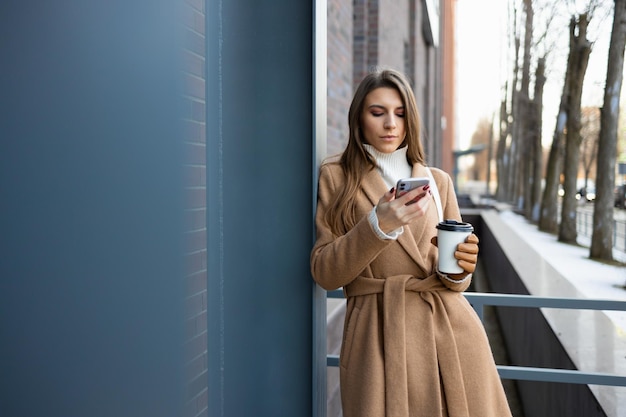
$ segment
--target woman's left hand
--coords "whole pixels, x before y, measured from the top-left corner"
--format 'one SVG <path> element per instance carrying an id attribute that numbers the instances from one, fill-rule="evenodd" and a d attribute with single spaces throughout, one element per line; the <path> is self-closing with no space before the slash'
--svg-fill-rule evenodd
<path id="1" fill-rule="evenodd" d="M 474 272 L 476 267 L 479 249 L 478 245 L 479 241 L 478 237 L 473 233 L 467 237 L 464 243 L 460 243 L 457 247 L 457 249 L 454 254 L 454 257 L 458 260 L 458 264 L 465 272 L 469 274 Z"/>
<path id="2" fill-rule="evenodd" d="M 476 267 L 479 249 L 478 245 L 479 241 L 478 237 L 473 233 L 466 238 L 465 243 L 460 243 L 455 251 L 454 256 L 458 261 L 458 265 L 465 271 L 458 274 L 446 274 L 453 279 L 461 279 L 474 272 Z M 431 239 L 431 243 L 437 246 L 437 238 L 436 236 Z"/>

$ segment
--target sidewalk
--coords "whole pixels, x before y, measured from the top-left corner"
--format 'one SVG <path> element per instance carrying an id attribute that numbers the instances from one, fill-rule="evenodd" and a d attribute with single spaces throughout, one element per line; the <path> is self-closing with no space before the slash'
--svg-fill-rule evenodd
<path id="1" fill-rule="evenodd" d="M 485 183 L 480 181 L 467 181 L 462 183 L 457 193 L 460 199 L 468 196 L 473 203 L 481 205 L 492 206 L 503 212 L 512 211 L 509 204 L 498 202 L 492 199 L 481 197 L 486 195 L 487 187 Z M 618 238 L 623 240 L 625 231 L 621 229 L 626 228 L 626 209 L 614 208 L 614 218 L 619 224 Z M 577 243 L 586 248 L 587 254 L 582 257 L 588 257 L 591 236 L 586 236 L 580 232 L 580 223 L 578 226 L 579 230 Z M 579 218 L 583 214 L 588 216 L 593 214 L 593 203 L 580 203 L 578 207 Z M 614 249 L 613 254 L 615 260 L 626 264 L 626 247 L 620 247 L 619 251 Z M 492 195 L 495 190 L 493 188 L 494 184 L 490 184 L 491 191 Z M 536 225 L 528 224 L 529 227 L 536 229 Z M 523 221 L 527 223 L 523 216 L 519 216 Z M 527 238 L 532 239 L 534 235 L 528 235 Z M 550 234 L 545 235 L 552 236 Z"/>
<path id="2" fill-rule="evenodd" d="M 490 228 L 500 225 L 499 240 L 505 252 L 513 264 L 529 293 L 537 296 L 626 301 L 626 266 L 609 264 L 589 259 L 589 248 L 581 245 L 572 245 L 558 242 L 557 236 L 539 231 L 536 225 L 530 223 L 523 217 L 501 205 L 499 211 L 493 210 L 483 213 L 483 220 L 489 220 Z M 543 315 L 562 346 L 576 368 L 586 372 L 595 372 L 626 376 L 626 312 L 543 308 Z M 623 387 L 588 385 L 607 416 L 618 417 L 626 408 L 626 393 Z"/>
<path id="3" fill-rule="evenodd" d="M 535 225 L 531 224 L 522 216 L 509 211 L 504 211 L 499 214 L 508 222 L 514 226 L 513 228 L 518 235 L 527 242 L 532 242 L 533 249 L 541 254 L 551 266 L 557 270 L 573 285 L 588 298 L 619 300 L 626 300 L 626 266 L 611 265 L 590 259 L 587 239 L 579 238 L 578 242 L 580 246 L 576 246 L 558 242 L 557 236 L 540 231 Z M 606 313 L 616 325 L 626 331 L 626 312 L 614 311 L 607 311 Z M 626 254 L 615 251 L 614 256 L 622 262 Z"/>

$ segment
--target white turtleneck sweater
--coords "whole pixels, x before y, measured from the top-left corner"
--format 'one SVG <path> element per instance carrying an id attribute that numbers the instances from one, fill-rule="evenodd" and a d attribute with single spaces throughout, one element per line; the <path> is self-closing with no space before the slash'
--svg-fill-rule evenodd
<path id="1" fill-rule="evenodd" d="M 389 188 L 394 187 L 399 179 L 411 177 L 412 172 L 412 168 L 407 159 L 407 147 L 402 147 L 391 153 L 381 153 L 372 146 L 364 143 L 364 147 L 371 156 L 373 156 L 377 163 L 378 170 L 386 184 Z"/>
<path id="2" fill-rule="evenodd" d="M 381 153 L 372 146 L 364 143 L 364 147 L 371 156 L 376 160 L 377 168 L 388 188 L 395 187 L 399 179 L 411 177 L 412 167 L 409 163 L 406 157 L 407 147 L 402 147 L 391 153 Z M 384 239 L 397 239 L 399 235 L 403 233 L 403 226 L 397 229 L 388 234 L 383 232 L 380 228 L 376 211 L 376 205 L 367 217 L 373 229 L 379 238 Z"/>

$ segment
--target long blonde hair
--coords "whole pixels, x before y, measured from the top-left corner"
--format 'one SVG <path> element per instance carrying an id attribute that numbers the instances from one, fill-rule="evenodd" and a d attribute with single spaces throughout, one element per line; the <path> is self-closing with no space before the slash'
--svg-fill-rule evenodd
<path id="1" fill-rule="evenodd" d="M 408 80 L 400 72 L 389 69 L 382 69 L 369 73 L 360 83 L 356 90 L 348 113 L 349 133 L 348 143 L 338 162 L 342 167 L 346 180 L 345 185 L 334 197 L 326 214 L 326 220 L 335 235 L 343 235 L 357 223 L 355 202 L 364 174 L 376 168 L 376 162 L 363 146 L 364 140 L 361 131 L 361 121 L 365 100 L 368 94 L 375 89 L 383 87 L 396 89 L 401 96 L 404 107 L 404 116 L 406 137 L 401 146 L 407 146 L 407 159 L 409 164 L 420 163 L 425 164 L 425 155 L 420 136 L 421 122 L 414 95 Z"/>

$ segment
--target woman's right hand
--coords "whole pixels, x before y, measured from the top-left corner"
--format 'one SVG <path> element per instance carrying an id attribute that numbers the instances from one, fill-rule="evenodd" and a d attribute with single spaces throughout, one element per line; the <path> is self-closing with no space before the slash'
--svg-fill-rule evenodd
<path id="1" fill-rule="evenodd" d="M 382 196 L 377 205 L 376 212 L 378 219 L 380 229 L 385 233 L 389 233 L 423 216 L 426 212 L 432 196 L 428 185 L 425 186 L 412 190 L 395 199 L 395 188 L 393 188 Z"/>

